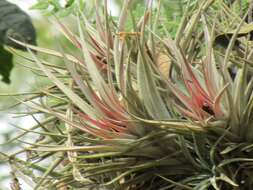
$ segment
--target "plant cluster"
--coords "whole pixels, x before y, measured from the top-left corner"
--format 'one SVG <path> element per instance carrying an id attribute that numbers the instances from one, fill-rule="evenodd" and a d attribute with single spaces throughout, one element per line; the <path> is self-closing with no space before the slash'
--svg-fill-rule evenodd
<path id="1" fill-rule="evenodd" d="M 3 158 L 9 161 L 14 173 L 28 177 L 28 183 L 34 184 L 33 189 L 86 189 L 163 190 L 167 189 L 180 190 L 247 190 L 253 187 L 252 173 L 253 161 L 252 143 L 253 137 L 253 99 L 252 58 L 253 54 L 251 38 L 252 24 L 247 22 L 252 18 L 252 6 L 242 10 L 236 2 L 227 2 L 211 0 L 205 1 L 189 1 L 185 8 L 183 17 L 175 36 L 171 37 L 164 24 L 161 13 L 162 8 L 158 2 L 155 9 L 148 3 L 141 19 L 137 20 L 131 13 L 131 0 L 125 0 L 118 21 L 108 16 L 106 4 L 103 8 L 96 6 L 96 23 L 91 23 L 85 15 L 78 11 L 76 18 L 78 33 L 73 32 L 59 21 L 55 21 L 57 26 L 76 49 L 75 54 L 67 52 L 69 48 L 59 43 L 59 51 L 37 47 L 13 40 L 27 48 L 31 55 L 27 59 L 37 64 L 38 68 L 53 84 L 19 101 L 30 108 L 29 114 L 43 113 L 46 117 L 31 129 L 27 129 L 14 139 L 29 145 L 20 151 L 11 155 L 2 154 Z M 62 61 L 63 65 L 55 65 L 39 58 L 34 52 L 39 52 L 58 57 Z M 35 142 L 28 142 L 20 139 L 31 132 L 41 135 Z M 125 31 L 125 24 L 129 18 L 133 24 L 131 31 Z M 27 161 L 21 160 L 17 154 L 27 152 Z"/>

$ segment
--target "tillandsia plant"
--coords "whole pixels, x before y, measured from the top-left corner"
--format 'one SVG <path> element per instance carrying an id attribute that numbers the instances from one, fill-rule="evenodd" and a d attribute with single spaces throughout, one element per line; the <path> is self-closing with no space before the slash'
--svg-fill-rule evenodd
<path id="1" fill-rule="evenodd" d="M 253 6 L 249 5 L 243 16 L 236 2 L 230 3 L 212 0 L 206 1 L 189 1 L 185 8 L 184 15 L 174 38 L 172 38 L 163 22 L 161 2 L 154 4 L 150 0 L 145 4 L 146 8 L 139 20 L 131 12 L 131 0 L 125 0 L 119 17 L 116 21 L 109 15 L 106 0 L 103 7 L 96 5 L 96 22 L 92 23 L 80 10 L 76 11 L 77 32 L 72 31 L 59 20 L 55 23 L 75 49 L 75 54 L 67 52 L 68 48 L 63 44 L 59 44 L 59 51 L 32 46 L 13 39 L 16 43 L 27 48 L 31 55 L 24 58 L 34 62 L 50 81 L 51 85 L 19 101 L 32 110 L 28 114 L 43 113 L 46 117 L 35 126 L 22 133 L 13 139 L 26 144 L 25 148 L 11 155 L 1 154 L 4 159 L 10 163 L 17 184 L 22 187 L 17 181 L 19 176 L 25 178 L 34 189 L 92 189 L 163 190 L 167 189 L 180 190 L 210 190 L 245 190 L 253 188 L 252 173 L 253 160 L 252 147 L 253 134 L 252 125 L 253 86 L 252 73 L 252 43 L 250 39 L 252 24 L 246 22 L 246 18 L 251 16 Z M 55 65 L 40 58 L 39 52 L 57 57 L 62 61 L 62 65 Z M 31 133 L 41 134 L 37 142 L 27 142 L 21 138 Z M 22 160 L 18 155 L 27 152 L 27 161 Z M 126 23 L 130 21 L 133 25 L 131 30 L 125 28 Z M 229 19 L 231 27 L 228 31 L 226 27 Z"/>

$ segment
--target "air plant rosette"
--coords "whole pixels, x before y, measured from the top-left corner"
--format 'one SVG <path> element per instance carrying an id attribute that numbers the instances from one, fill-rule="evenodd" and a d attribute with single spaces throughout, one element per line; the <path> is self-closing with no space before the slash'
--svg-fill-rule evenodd
<path id="1" fill-rule="evenodd" d="M 185 13 L 175 36 L 171 37 L 161 19 L 161 3 L 156 4 L 156 9 L 148 5 L 141 19 L 137 22 L 131 13 L 131 2 L 126 0 L 123 5 L 120 17 L 116 23 L 107 12 L 107 7 L 96 7 L 96 21 L 93 25 L 82 12 L 78 12 L 76 18 L 78 32 L 73 32 L 57 19 L 56 24 L 63 34 L 72 44 L 77 54 L 69 54 L 66 47 L 60 43 L 58 51 L 37 47 L 13 40 L 29 49 L 30 56 L 25 58 L 36 64 L 52 84 L 38 93 L 20 101 L 36 113 L 43 113 L 46 117 L 31 129 L 26 131 L 13 140 L 20 139 L 28 133 L 39 133 L 42 138 L 10 156 L 5 155 L 14 171 L 19 170 L 19 175 L 28 177 L 35 189 L 147 189 L 199 190 L 204 189 L 240 190 L 253 188 L 252 173 L 253 160 L 252 147 L 253 132 L 252 127 L 252 93 L 253 81 L 251 76 L 252 70 L 252 46 L 245 28 L 251 26 L 243 18 L 237 15 L 233 22 L 233 31 L 227 34 L 223 27 L 231 16 L 236 14 L 227 4 L 214 1 L 208 1 L 189 3 L 185 6 Z M 62 62 L 61 66 L 46 62 L 34 51 L 58 57 Z M 29 152 L 27 161 L 20 160 L 17 155 L 22 152 Z M 124 24 L 132 18 L 133 30 L 127 31 Z M 222 35 L 228 42 L 225 47 L 220 44 Z M 218 4 L 222 6 L 217 10 Z M 230 69 L 234 70 L 233 76 Z"/>

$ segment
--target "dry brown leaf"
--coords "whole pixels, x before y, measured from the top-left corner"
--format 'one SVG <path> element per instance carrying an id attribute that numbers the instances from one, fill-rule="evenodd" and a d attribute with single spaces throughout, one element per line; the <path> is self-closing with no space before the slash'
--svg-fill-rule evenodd
<path id="1" fill-rule="evenodd" d="M 161 73 L 164 78 L 168 78 L 170 72 L 171 64 L 171 60 L 169 56 L 163 53 L 159 53 L 157 57 L 157 61 L 156 62 L 158 69 Z"/>
<path id="2" fill-rule="evenodd" d="M 63 182 L 59 183 L 57 186 L 57 190 L 68 190 L 68 189 L 67 185 Z"/>

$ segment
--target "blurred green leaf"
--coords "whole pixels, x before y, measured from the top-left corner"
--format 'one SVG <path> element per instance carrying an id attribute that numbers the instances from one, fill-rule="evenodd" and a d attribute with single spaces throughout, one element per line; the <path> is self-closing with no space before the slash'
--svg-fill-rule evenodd
<path id="1" fill-rule="evenodd" d="M 38 2 L 31 7 L 29 8 L 33 10 L 34 9 L 43 10 L 48 8 L 50 4 L 49 3 L 48 1 L 40 0 Z"/>
<path id="2" fill-rule="evenodd" d="M 73 3 L 72 5 L 69 5 L 69 6 L 65 8 L 60 10 L 57 14 L 58 17 L 65 17 L 69 15 L 73 12 L 75 7 Z"/>
<path id="3" fill-rule="evenodd" d="M 72 6 L 70 5 L 74 5 L 72 4 L 76 1 L 74 0 L 68 0 L 65 6 L 66 8 Z"/>
<path id="4" fill-rule="evenodd" d="M 219 35 L 216 36 L 215 41 L 217 43 L 225 47 L 228 46 L 229 43 L 232 37 L 235 32 L 235 30 L 231 30 L 224 32 L 219 34 Z M 252 40 L 253 36 L 253 24 L 251 23 L 249 24 L 247 24 L 241 27 L 241 28 L 238 32 L 237 37 L 241 37 L 245 36 L 250 35 L 250 39 Z M 239 41 L 237 40 L 236 39 L 235 45 L 239 45 Z"/>

